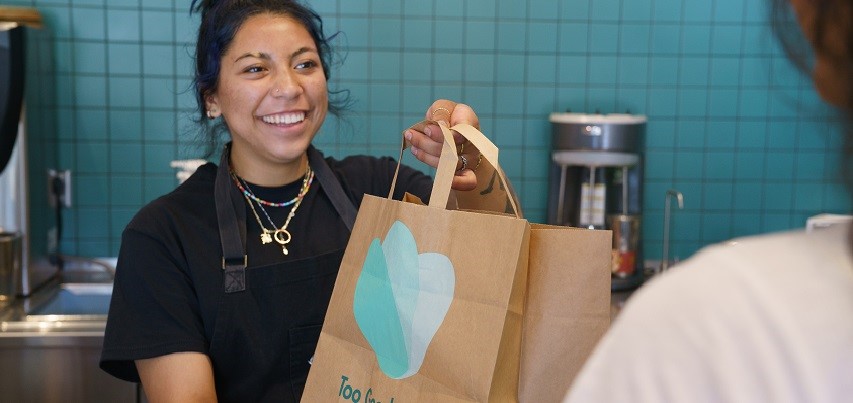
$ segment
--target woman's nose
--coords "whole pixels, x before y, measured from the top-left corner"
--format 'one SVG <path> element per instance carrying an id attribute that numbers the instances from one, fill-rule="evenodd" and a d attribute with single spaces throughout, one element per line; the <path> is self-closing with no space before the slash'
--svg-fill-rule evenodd
<path id="1" fill-rule="evenodd" d="M 301 95 L 303 91 L 300 81 L 293 72 L 286 71 L 279 74 L 275 77 L 270 93 L 272 97 L 291 99 L 295 98 Z"/>

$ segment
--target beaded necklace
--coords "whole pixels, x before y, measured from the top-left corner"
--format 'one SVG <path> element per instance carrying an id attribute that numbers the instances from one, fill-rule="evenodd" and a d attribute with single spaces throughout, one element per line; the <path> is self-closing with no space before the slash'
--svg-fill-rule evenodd
<path id="1" fill-rule="evenodd" d="M 239 189 L 243 190 L 243 195 L 250 207 L 261 229 L 260 239 L 262 244 L 268 244 L 275 240 L 282 248 L 282 254 L 289 255 L 287 244 L 291 241 L 292 237 L 287 228 L 296 211 L 301 204 L 305 196 L 309 190 L 314 177 L 314 173 L 309 166 L 303 179 L 302 187 L 296 197 L 288 203 L 293 205 L 283 225 L 279 228 L 276 227 L 267 211 L 263 208 L 264 201 L 256 197 L 249 189 L 248 184 L 233 171 L 230 171 Z M 274 230 L 266 229 L 251 200 L 254 200 L 271 225 Z M 241 180 L 245 185 L 244 189 L 240 184 Z M 271 205 L 273 203 L 265 202 Z"/>
<path id="2" fill-rule="evenodd" d="M 248 197 L 256 202 L 260 205 L 266 205 L 272 207 L 285 207 L 291 205 L 296 202 L 299 197 L 298 195 L 292 199 L 288 201 L 279 203 L 270 202 L 259 198 L 251 191 L 248 185 L 243 178 L 239 177 L 232 171 L 232 176 L 238 189 L 243 193 L 244 197 Z M 306 179 L 310 170 L 310 166 L 305 177 Z"/>

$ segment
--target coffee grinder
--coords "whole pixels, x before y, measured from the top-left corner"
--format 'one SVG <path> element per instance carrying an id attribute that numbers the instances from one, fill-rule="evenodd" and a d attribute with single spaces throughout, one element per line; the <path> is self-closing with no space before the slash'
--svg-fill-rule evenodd
<path id="1" fill-rule="evenodd" d="M 643 160 L 642 149 L 647 118 L 643 115 L 621 114 L 587 114 L 566 112 L 550 114 L 553 145 L 549 185 L 548 212 L 548 223 L 558 225 L 595 229 L 610 229 L 613 233 L 612 266 L 612 290 L 632 289 L 640 285 L 644 277 L 641 232 Z"/>

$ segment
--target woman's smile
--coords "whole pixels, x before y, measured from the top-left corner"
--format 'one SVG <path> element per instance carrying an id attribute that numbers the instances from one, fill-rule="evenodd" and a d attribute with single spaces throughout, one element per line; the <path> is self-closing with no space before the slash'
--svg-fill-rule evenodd
<path id="1" fill-rule="evenodd" d="M 285 113 L 273 114 L 261 116 L 261 120 L 266 123 L 273 125 L 280 126 L 288 126 L 303 122 L 305 118 L 305 112 L 296 112 L 294 113 Z"/>

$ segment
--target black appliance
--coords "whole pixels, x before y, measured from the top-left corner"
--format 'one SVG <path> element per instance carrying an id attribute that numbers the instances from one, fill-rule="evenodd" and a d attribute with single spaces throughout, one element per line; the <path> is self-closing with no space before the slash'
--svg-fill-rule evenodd
<path id="1" fill-rule="evenodd" d="M 548 223 L 552 224 L 595 229 L 608 229 L 613 231 L 612 289 L 617 290 L 634 288 L 643 282 L 644 274 L 641 232 L 643 166 L 643 146 L 647 116 L 626 114 L 587 114 L 566 112 L 551 114 L 550 119 L 552 126 L 552 147 L 548 208 Z"/>
<path id="2" fill-rule="evenodd" d="M 22 239 L 22 252 L 21 273 L 17 276 L 16 295 L 27 296 L 56 275 L 59 269 L 58 252 L 59 227 L 55 207 L 50 206 L 48 171 L 56 168 L 58 160 L 58 143 L 56 133 L 56 97 L 53 52 L 54 43 L 48 29 L 43 25 L 40 13 L 32 8 L 2 6 L 0 10 L 0 232 L 19 234 Z"/>

